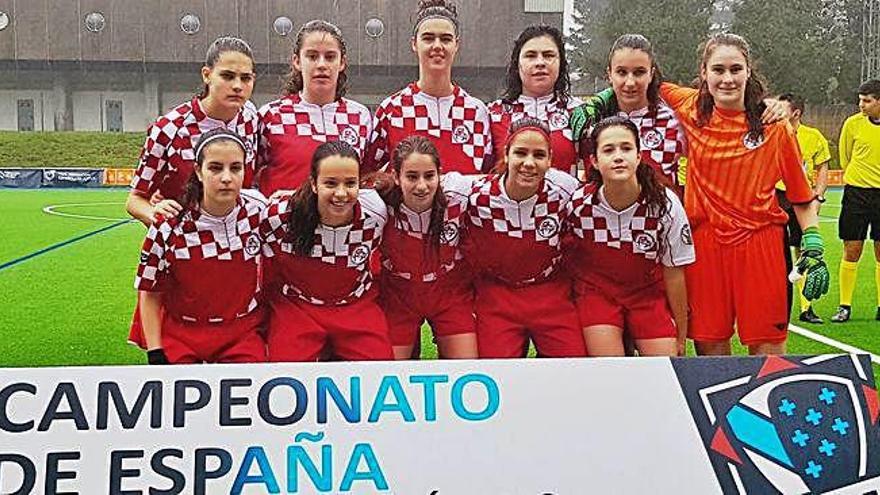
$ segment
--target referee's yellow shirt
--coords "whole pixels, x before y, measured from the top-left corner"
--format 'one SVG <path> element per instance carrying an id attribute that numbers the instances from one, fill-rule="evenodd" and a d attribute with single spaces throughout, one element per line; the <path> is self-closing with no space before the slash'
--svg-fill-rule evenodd
<path id="1" fill-rule="evenodd" d="M 811 187 L 815 187 L 815 173 L 816 167 L 820 164 L 830 161 L 831 157 L 829 146 L 827 140 L 818 129 L 801 124 L 797 128 L 797 138 L 803 161 L 803 166 Z M 785 184 L 780 180 L 776 185 L 777 190 L 785 191 Z"/>
<path id="2" fill-rule="evenodd" d="M 845 122 L 840 133 L 839 148 L 841 166 L 844 170 L 844 183 L 848 185 L 865 188 L 880 188 L 880 124 L 872 123 L 866 115 L 859 113 L 848 118 Z"/>

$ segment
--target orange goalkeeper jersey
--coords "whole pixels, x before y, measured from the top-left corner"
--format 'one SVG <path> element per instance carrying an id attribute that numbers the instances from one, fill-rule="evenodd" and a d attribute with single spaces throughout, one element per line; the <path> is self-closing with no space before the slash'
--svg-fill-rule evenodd
<path id="1" fill-rule="evenodd" d="M 708 221 L 720 243 L 735 244 L 745 241 L 755 231 L 771 224 L 786 224 L 788 215 L 780 208 L 775 196 L 775 185 L 780 179 L 786 184 L 786 195 L 793 204 L 806 203 L 814 198 L 801 165 L 801 157 L 796 136 L 787 122 L 782 121 L 764 127 L 763 141 L 748 139 L 748 125 L 745 113 L 715 108 L 710 120 L 703 128 L 696 125 L 698 90 L 665 83 L 661 85 L 661 96 L 676 112 L 688 138 L 688 166 L 685 193 L 685 206 L 690 222 L 695 228 Z"/>

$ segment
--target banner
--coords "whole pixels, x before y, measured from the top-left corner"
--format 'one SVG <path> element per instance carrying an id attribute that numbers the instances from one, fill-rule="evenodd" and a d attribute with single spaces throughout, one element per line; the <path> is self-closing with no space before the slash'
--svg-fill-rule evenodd
<path id="1" fill-rule="evenodd" d="M 103 186 L 125 186 L 127 187 L 131 184 L 135 170 L 132 168 L 108 168 L 104 170 L 104 179 Z"/>
<path id="2" fill-rule="evenodd" d="M 42 187 L 99 187 L 102 183 L 102 169 L 89 169 L 83 168 L 79 169 L 73 168 L 50 168 L 46 169 L 42 169 Z"/>
<path id="3" fill-rule="evenodd" d="M 0 369 L 0 493 L 165 494 L 254 494 L 303 493 L 433 495 L 515 495 L 787 493 L 867 493 L 880 487 L 880 434 L 878 430 L 878 398 L 868 357 L 823 356 L 807 358 L 669 358 L 463 361 L 16 369 Z"/>
<path id="4" fill-rule="evenodd" d="M 0 187 L 15 188 L 36 188 L 40 187 L 42 180 L 42 169 L 14 168 L 0 168 Z"/>

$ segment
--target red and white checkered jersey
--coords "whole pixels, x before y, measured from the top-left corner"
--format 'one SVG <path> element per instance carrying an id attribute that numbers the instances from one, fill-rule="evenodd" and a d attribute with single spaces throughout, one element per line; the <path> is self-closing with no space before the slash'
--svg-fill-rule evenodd
<path id="1" fill-rule="evenodd" d="M 268 103 L 259 110 L 259 154 L 257 160 L 260 190 L 269 196 L 278 189 L 295 189 L 308 179 L 311 159 L 316 148 L 324 142 L 341 140 L 351 145 L 363 157 L 373 129 L 372 115 L 367 107 L 355 101 L 343 98 L 325 105 L 312 104 L 304 100 L 301 94 L 295 94 Z"/>
<path id="2" fill-rule="evenodd" d="M 583 103 L 579 98 L 571 97 L 564 103 L 552 94 L 537 98 L 521 95 L 515 102 L 506 102 L 500 99 L 493 102 L 488 105 L 491 123 L 491 131 L 496 163 L 503 159 L 505 143 L 508 137 L 510 124 L 526 116 L 538 119 L 548 124 L 551 134 L 552 163 L 553 167 L 576 176 L 579 157 L 577 149 L 577 143 L 573 141 L 572 132 L 569 126 L 570 112 Z"/>
<path id="3" fill-rule="evenodd" d="M 476 176 L 465 176 L 456 172 L 451 172 L 444 175 L 441 181 L 441 189 L 447 201 L 443 227 L 441 233 L 439 252 L 429 256 L 428 235 L 430 223 L 431 209 L 421 213 L 414 212 L 402 204 L 399 209 L 389 208 L 389 220 L 385 228 L 381 252 L 382 267 L 394 276 L 407 280 L 423 282 L 433 282 L 455 268 L 462 257 L 459 247 L 468 200 Z"/>
<path id="4" fill-rule="evenodd" d="M 515 201 L 508 196 L 504 184 L 504 176 L 493 176 L 477 183 L 469 197 L 468 212 L 469 221 L 463 247 L 466 262 L 481 274 L 500 280 L 511 285 L 525 285 L 543 281 L 551 277 L 559 266 L 562 256 L 560 239 L 564 208 L 579 185 L 578 181 L 567 173 L 551 168 L 540 185 L 536 195 L 523 201 Z"/>
<path id="5" fill-rule="evenodd" d="M 261 233 L 265 242 L 264 254 L 269 258 L 264 273 L 267 287 L 277 287 L 285 296 L 298 298 L 314 305 L 344 305 L 358 300 L 371 288 L 373 280 L 369 267 L 369 260 L 373 250 L 378 248 L 388 216 L 386 206 L 375 190 L 361 189 L 355 206 L 353 223 L 344 226 L 330 227 L 319 224 L 315 231 L 315 243 L 309 256 L 300 256 L 294 252 L 292 242 L 287 238 L 292 207 L 290 196 L 283 196 L 271 201 L 261 220 Z"/>
<path id="6" fill-rule="evenodd" d="M 389 162 L 393 151 L 401 140 L 412 135 L 419 135 L 430 139 L 438 149 L 443 172 L 455 171 L 467 174 L 479 173 L 483 168 L 485 160 L 491 160 L 492 145 L 488 112 L 483 102 L 471 96 L 459 86 L 454 86 L 453 95 L 437 98 L 422 92 L 415 82 L 384 100 L 377 109 L 374 133 L 363 166 L 365 171 L 379 170 Z"/>
<path id="7" fill-rule="evenodd" d="M 250 101 L 246 102 L 235 118 L 227 123 L 210 117 L 202 109 L 198 97 L 192 101 L 182 104 L 161 117 L 147 130 L 147 137 L 131 185 L 133 189 L 147 197 L 158 191 L 166 198 L 171 199 L 181 197 L 185 184 L 194 170 L 195 160 L 194 149 L 200 136 L 207 131 L 217 128 L 225 128 L 237 133 L 243 138 L 246 148 L 244 187 L 250 187 L 254 176 L 256 159 L 258 116 L 256 109 Z"/>
<path id="8" fill-rule="evenodd" d="M 690 228 L 683 206 L 674 192 L 664 188 L 668 203 L 668 212 L 660 218 L 657 207 L 650 207 L 640 200 L 620 212 L 610 206 L 603 196 L 603 189 L 590 184 L 576 191 L 567 207 L 565 225 L 573 239 L 570 246 L 566 242 L 568 261 L 577 280 L 600 289 L 612 295 L 631 294 L 646 287 L 663 283 L 662 266 L 679 267 L 695 262 L 695 255 Z"/>
<path id="9" fill-rule="evenodd" d="M 678 179 L 678 159 L 687 152 L 687 139 L 675 113 L 666 103 L 660 100 L 657 104 L 657 114 L 652 116 L 647 107 L 629 112 L 618 112 L 619 116 L 629 118 L 639 129 L 642 154 L 642 161 L 653 167 L 656 172 L 664 176 L 670 184 L 681 185 Z"/>
<path id="10" fill-rule="evenodd" d="M 243 190 L 236 206 L 225 217 L 217 217 L 196 209 L 187 210 L 180 218 L 164 218 L 150 226 L 144 241 L 134 286 L 137 290 L 162 292 L 165 310 L 177 319 L 185 322 L 218 323 L 247 315 L 257 307 L 257 296 L 259 291 L 258 268 L 262 244 L 258 230 L 261 214 L 268 202 L 257 190 Z"/>

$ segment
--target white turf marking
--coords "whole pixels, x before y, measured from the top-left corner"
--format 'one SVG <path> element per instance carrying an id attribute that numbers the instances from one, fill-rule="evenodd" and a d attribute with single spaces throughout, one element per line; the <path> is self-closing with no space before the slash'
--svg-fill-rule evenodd
<path id="1" fill-rule="evenodd" d="M 42 211 L 47 214 L 70 218 L 93 220 L 112 221 L 130 220 L 130 217 L 126 217 L 120 218 L 73 214 L 56 211 L 54 210 L 58 208 L 81 207 L 85 207 L 103 205 L 124 205 L 126 202 L 96 202 L 92 203 L 78 203 L 68 204 L 50 205 L 43 208 Z"/>
<path id="2" fill-rule="evenodd" d="M 807 338 L 824 344 L 838 349 L 851 354 L 865 354 L 869 355 L 873 363 L 880 365 L 880 356 L 870 352 L 833 339 L 829 337 L 819 334 L 798 326 L 790 324 L 788 329 L 792 332 Z"/>

